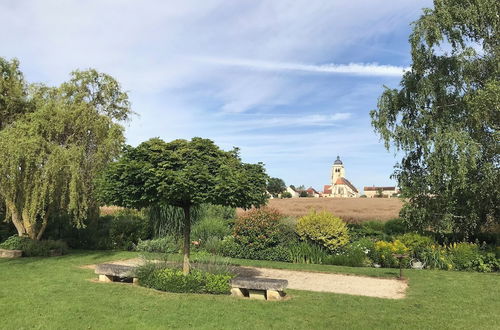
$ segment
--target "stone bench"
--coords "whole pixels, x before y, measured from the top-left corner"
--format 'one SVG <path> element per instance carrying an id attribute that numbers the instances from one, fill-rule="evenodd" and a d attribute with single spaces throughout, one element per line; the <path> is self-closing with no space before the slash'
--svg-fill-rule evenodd
<path id="1" fill-rule="evenodd" d="M 135 276 L 135 266 L 120 265 L 118 264 L 105 263 L 103 264 L 98 264 L 95 268 L 95 274 L 99 274 L 99 282 L 110 282 L 127 280 L 131 280 L 133 284 L 138 284 L 138 280 Z"/>
<path id="2" fill-rule="evenodd" d="M 22 257 L 22 250 L 14 250 L 0 249 L 0 258 L 18 258 Z"/>
<path id="3" fill-rule="evenodd" d="M 282 300 L 285 295 L 284 290 L 288 286 L 288 281 L 283 279 L 256 278 L 254 277 L 237 277 L 231 280 L 231 293 L 233 296 L 248 297 L 252 299 L 269 300 Z"/>

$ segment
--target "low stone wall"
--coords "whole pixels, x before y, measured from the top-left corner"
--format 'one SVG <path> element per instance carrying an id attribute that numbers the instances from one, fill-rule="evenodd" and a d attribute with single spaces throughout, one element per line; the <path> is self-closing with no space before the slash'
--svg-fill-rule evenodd
<path id="1" fill-rule="evenodd" d="M 0 258 L 18 258 L 22 257 L 22 250 L 12 250 L 0 249 Z"/>

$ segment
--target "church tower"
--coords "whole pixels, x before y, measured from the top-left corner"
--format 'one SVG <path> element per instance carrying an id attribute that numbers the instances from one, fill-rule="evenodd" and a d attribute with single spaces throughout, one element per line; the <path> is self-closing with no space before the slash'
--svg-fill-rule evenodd
<path id="1" fill-rule="evenodd" d="M 336 185 L 335 184 L 338 178 L 344 178 L 345 176 L 345 169 L 342 162 L 339 157 L 338 155 L 337 158 L 334 162 L 332 169 L 331 177 L 332 185 Z"/>

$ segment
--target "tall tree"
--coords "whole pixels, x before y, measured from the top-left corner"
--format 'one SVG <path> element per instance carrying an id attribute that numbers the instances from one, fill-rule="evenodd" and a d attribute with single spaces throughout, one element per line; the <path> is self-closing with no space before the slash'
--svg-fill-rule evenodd
<path id="1" fill-rule="evenodd" d="M 276 197 L 287 189 L 284 181 L 282 179 L 278 178 L 269 178 L 267 185 L 267 191 L 275 197 Z"/>
<path id="2" fill-rule="evenodd" d="M 102 201 L 108 204 L 134 208 L 140 208 L 163 204 L 167 204 L 181 208 L 184 213 L 183 233 L 184 239 L 183 251 L 184 255 L 183 270 L 186 275 L 189 271 L 191 212 L 192 208 L 205 203 L 246 208 L 263 205 L 267 202 L 266 186 L 267 176 L 262 164 L 243 164 L 236 149 L 224 152 L 209 139 L 194 138 L 190 141 L 184 140 L 177 140 L 167 143 L 157 138 L 142 143 L 137 147 L 127 147 L 122 157 L 105 171 L 100 181 L 100 194 Z"/>
<path id="3" fill-rule="evenodd" d="M 452 231 L 470 234 L 479 231 L 483 226 L 500 221 L 499 151 L 500 99 L 500 35 L 500 2 L 496 0 L 434 0 L 434 9 L 425 9 L 421 18 L 414 23 L 410 39 L 412 64 L 401 80 L 401 89 L 386 89 L 378 101 L 378 109 L 371 112 L 372 124 L 384 140 L 387 148 L 392 145 L 404 155 L 401 163 L 396 165 L 395 175 L 404 197 L 408 200 L 401 212 L 410 227 L 421 230 L 429 228 L 439 231 Z"/>
<path id="4" fill-rule="evenodd" d="M 25 113 L 33 111 L 33 107 L 28 100 L 28 89 L 22 73 L 19 68 L 19 63 L 16 59 L 8 61 L 0 56 L 0 131 Z"/>
<path id="5" fill-rule="evenodd" d="M 26 235 L 33 239 L 41 239 L 52 213 L 61 212 L 69 213 L 77 226 L 81 226 L 89 211 L 97 206 L 94 192 L 95 178 L 98 172 L 108 163 L 118 156 L 124 143 L 123 128 L 116 121 L 126 118 L 123 113 L 117 117 L 111 112 L 102 111 L 101 106 L 105 108 L 114 103 L 112 99 L 101 99 L 98 106 L 84 98 L 78 100 L 68 97 L 65 91 L 71 82 L 60 88 L 23 84 L 21 94 L 15 88 L 10 99 L 23 95 L 22 99 L 33 108 L 28 111 L 21 111 L 0 133 L 0 196 L 6 205 L 6 219 L 12 221 L 20 236 Z M 120 88 L 117 84 L 103 85 L 99 88 Z M 117 89 L 116 93 L 126 94 Z M 4 80 L 0 76 L 0 86 Z"/>

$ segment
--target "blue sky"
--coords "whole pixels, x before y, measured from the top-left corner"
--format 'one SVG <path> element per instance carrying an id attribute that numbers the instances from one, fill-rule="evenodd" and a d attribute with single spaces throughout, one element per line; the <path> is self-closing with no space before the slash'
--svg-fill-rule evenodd
<path id="1" fill-rule="evenodd" d="M 3 0 L 0 4 L 0 56 L 8 58 L 17 57 L 28 80 L 56 84 L 66 80 L 70 71 L 92 67 L 115 76 L 129 93 L 134 111 L 138 113 L 127 126 L 127 142 L 134 145 L 157 135 L 165 140 L 198 136 L 212 139 L 223 148 L 240 147 L 244 162 L 265 162 L 269 175 L 283 178 L 287 184 L 312 186 L 318 189 L 328 183 L 331 165 L 338 154 L 346 167 L 346 176 L 359 190 L 368 185 L 393 185 L 389 177 L 398 158 L 391 152 L 387 152 L 370 125 L 369 111 L 375 107 L 384 85 L 397 88 L 403 70 L 410 65 L 408 38 L 411 23 L 420 16 L 422 8 L 431 6 L 431 1 L 405 0 L 310 0 L 284 1 L 280 0 L 128 1 L 53 1 L 49 0 L 31 1 Z"/>

